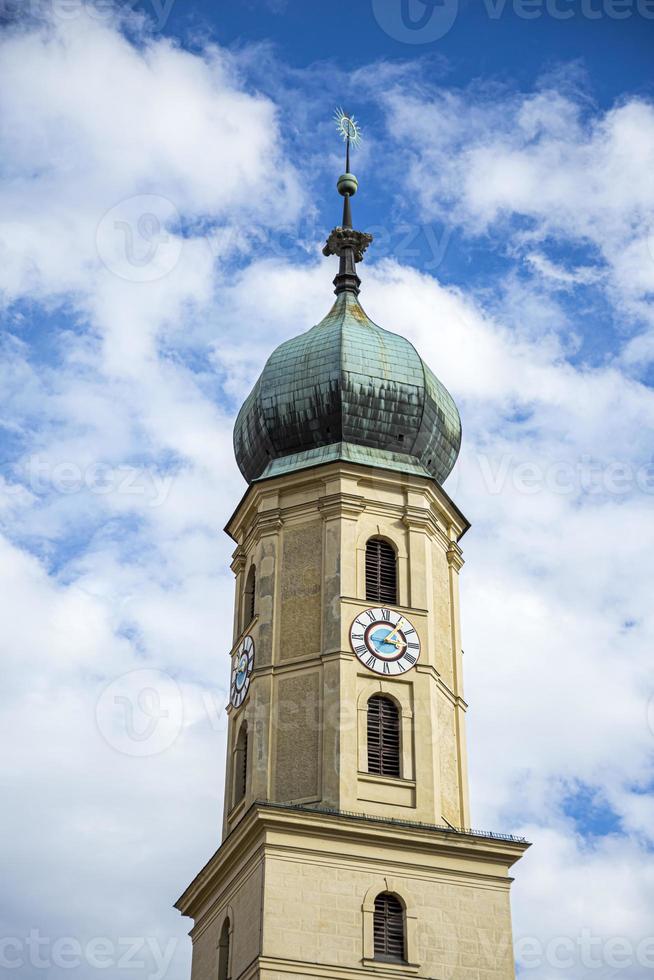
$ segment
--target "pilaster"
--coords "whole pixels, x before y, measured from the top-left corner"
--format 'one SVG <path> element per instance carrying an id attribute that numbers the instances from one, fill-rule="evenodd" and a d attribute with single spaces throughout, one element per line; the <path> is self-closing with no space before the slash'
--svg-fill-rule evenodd
<path id="1" fill-rule="evenodd" d="M 454 710 L 456 731 L 460 805 L 463 826 L 470 824 L 470 814 L 465 715 L 466 706 L 464 701 L 463 676 L 463 653 L 461 641 L 459 583 L 459 575 L 464 563 L 461 549 L 456 540 L 451 539 L 447 552 L 452 630 L 452 639 L 454 659 L 454 689 L 457 699 Z"/>

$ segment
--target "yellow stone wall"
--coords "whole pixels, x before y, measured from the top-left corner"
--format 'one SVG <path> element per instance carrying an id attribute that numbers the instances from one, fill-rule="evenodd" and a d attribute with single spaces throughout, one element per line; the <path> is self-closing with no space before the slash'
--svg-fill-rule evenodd
<path id="1" fill-rule="evenodd" d="M 226 914 L 233 924 L 232 978 L 244 976 L 291 978 L 394 977 L 412 976 L 442 980 L 514 980 L 509 869 L 526 846 L 461 836 L 453 837 L 408 827 L 402 834 L 381 824 L 366 825 L 335 816 L 272 810 L 249 815 L 248 822 L 261 824 L 257 837 L 248 835 L 249 849 L 240 840 L 233 841 L 232 854 L 248 851 L 257 857 L 249 872 L 230 886 L 212 889 L 212 880 L 223 881 L 231 858 L 220 851 L 200 877 L 209 900 L 201 903 L 193 885 L 181 902 L 196 910 L 192 980 L 215 980 L 216 951 Z M 397 895 L 405 906 L 406 964 L 375 962 L 372 925 L 375 896 L 387 889 Z M 256 965 L 251 975 L 245 967 Z"/>
<path id="2" fill-rule="evenodd" d="M 278 659 L 280 663 L 319 654 L 321 644 L 322 542 L 322 522 L 314 520 L 285 526 L 282 536 L 282 558 L 279 576 L 280 600 L 279 610 L 280 620 Z"/>
<path id="3" fill-rule="evenodd" d="M 314 803 L 335 808 L 459 826 L 469 825 L 464 732 L 465 705 L 461 681 L 458 612 L 458 573 L 462 563 L 457 541 L 466 527 L 465 519 L 432 480 L 347 464 L 331 464 L 251 486 L 227 528 L 237 542 L 233 566 L 236 576 L 236 609 L 242 609 L 244 585 L 252 562 L 257 568 L 256 618 L 249 628 L 257 649 L 250 697 L 239 711 L 230 713 L 228 762 L 231 758 L 240 718 L 248 719 L 251 780 L 246 800 L 234 811 L 227 791 L 224 830 L 228 834 L 254 799 Z M 402 780 L 389 780 L 367 776 L 364 712 L 368 697 L 380 689 L 381 679 L 361 665 L 349 647 L 350 622 L 365 608 L 365 549 L 368 538 L 384 535 L 397 549 L 399 608 L 418 628 L 422 647 L 419 665 L 401 677 L 388 680 L 384 689 L 402 705 Z M 242 614 L 235 614 L 235 645 L 242 635 Z"/>
<path id="4" fill-rule="evenodd" d="M 193 941 L 193 954 L 191 980 L 218 980 L 218 946 L 225 919 L 230 919 L 230 978 L 240 977 L 260 951 L 263 919 L 262 912 L 262 897 L 264 886 L 264 860 L 260 855 L 240 867 L 238 875 L 226 879 L 213 895 L 210 903 L 196 919 L 196 926 L 191 934 Z"/>
<path id="5" fill-rule="evenodd" d="M 307 853 L 303 858 L 289 855 L 269 858 L 266 862 L 266 912 L 264 920 L 262 957 L 269 959 L 293 960 L 330 967 L 353 969 L 373 960 L 374 949 L 365 947 L 365 920 L 364 902 L 389 888 L 404 900 L 410 918 L 408 960 L 416 968 L 415 975 L 443 980 L 470 980 L 472 969 L 476 980 L 510 980 L 514 975 L 508 882 L 480 888 L 479 883 L 446 872 L 425 870 L 417 875 L 401 862 L 392 862 L 390 869 L 385 854 L 369 855 L 364 851 L 353 859 Z"/>
<path id="6" fill-rule="evenodd" d="M 217 980 L 218 941 L 227 916 L 232 924 L 229 980 L 327 980 L 418 977 L 442 980 L 514 980 L 508 873 L 527 845 L 445 831 L 442 826 L 469 827 L 458 575 L 463 563 L 458 543 L 468 524 L 434 481 L 337 462 L 250 486 L 227 528 L 237 545 L 232 566 L 236 580 L 233 649 L 247 633 L 253 637 L 257 653 L 249 695 L 239 710 L 230 709 L 223 844 L 176 905 L 194 920 L 192 980 Z M 370 604 L 365 600 L 365 549 L 368 538 L 379 534 L 393 543 L 398 557 L 399 610 L 413 622 L 422 641 L 419 664 L 400 677 L 381 677 L 364 668 L 349 647 L 351 621 Z M 371 775 L 367 771 L 367 702 L 377 692 L 394 698 L 400 714 L 402 774 L 398 780 Z M 387 890 L 398 895 L 406 908 L 407 963 L 391 964 L 374 960 L 372 924 L 375 895 Z M 234 747 L 242 724 L 248 727 L 248 775 L 246 796 L 235 807 L 232 795 Z M 244 623 L 243 591 L 252 563 L 258 572 L 254 621 Z"/>
<path id="7" fill-rule="evenodd" d="M 274 730 L 273 785 L 272 800 L 280 802 L 291 800 L 295 802 L 316 801 L 321 798 L 321 740 L 322 672 L 320 667 L 315 666 L 291 673 L 283 673 L 274 681 Z"/>

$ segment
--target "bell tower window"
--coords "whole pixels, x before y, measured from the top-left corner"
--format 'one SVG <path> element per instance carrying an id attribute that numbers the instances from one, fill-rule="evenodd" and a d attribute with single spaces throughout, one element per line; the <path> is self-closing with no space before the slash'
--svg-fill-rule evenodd
<path id="1" fill-rule="evenodd" d="M 368 700 L 367 723 L 368 772 L 375 775 L 399 778 L 401 774 L 400 753 L 400 719 L 397 705 L 391 698 L 381 695 L 375 695 Z"/>
<path id="2" fill-rule="evenodd" d="M 386 604 L 393 605 L 397 603 L 397 562 L 395 550 L 390 543 L 383 539 L 376 537 L 368 540 L 366 546 L 365 572 L 366 576 L 366 600 Z"/>
<path id="3" fill-rule="evenodd" d="M 230 920 L 226 919 L 223 925 L 220 936 L 218 948 L 218 969 L 217 980 L 229 980 L 229 965 L 230 943 Z"/>
<path id="4" fill-rule="evenodd" d="M 374 935 L 374 957 L 379 960 L 390 962 L 405 962 L 406 951 L 405 934 L 405 919 L 403 905 L 395 895 L 385 892 L 377 896 L 374 903 L 373 931 Z"/>
<path id="5" fill-rule="evenodd" d="M 249 570 L 245 585 L 243 601 L 243 619 L 242 628 L 244 629 L 251 623 L 255 616 L 256 578 L 256 569 L 254 563 Z"/>
<path id="6" fill-rule="evenodd" d="M 234 756 L 234 782 L 233 805 L 235 806 L 243 800 L 245 796 L 247 788 L 247 774 L 248 736 L 247 723 L 243 722 L 238 734 Z"/>

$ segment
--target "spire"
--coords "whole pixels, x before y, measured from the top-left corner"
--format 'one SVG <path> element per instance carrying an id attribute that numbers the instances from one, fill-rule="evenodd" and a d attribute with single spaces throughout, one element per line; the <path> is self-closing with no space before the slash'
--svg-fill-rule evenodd
<path id="1" fill-rule="evenodd" d="M 342 224 L 332 230 L 322 252 L 325 256 L 338 255 L 340 260 L 338 274 L 334 280 L 336 295 L 348 291 L 358 295 L 361 281 L 356 273 L 356 263 L 362 261 L 365 251 L 372 241 L 372 235 L 354 230 L 352 225 L 351 200 L 358 188 L 357 178 L 350 171 L 350 151 L 352 146 L 358 146 L 361 139 L 361 131 L 354 117 L 339 108 L 335 114 L 337 127 L 346 144 L 346 162 L 345 173 L 340 176 L 337 183 L 337 189 L 344 199 Z"/>

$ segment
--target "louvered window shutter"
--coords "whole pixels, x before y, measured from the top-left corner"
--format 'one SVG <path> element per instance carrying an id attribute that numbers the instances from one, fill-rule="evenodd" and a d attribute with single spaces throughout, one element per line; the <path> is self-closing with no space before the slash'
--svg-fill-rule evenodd
<path id="1" fill-rule="evenodd" d="M 244 609 L 243 628 L 247 627 L 255 617 L 256 607 L 256 569 L 253 564 L 249 571 L 245 587 L 244 602 Z"/>
<path id="2" fill-rule="evenodd" d="M 247 725 L 244 723 L 239 732 L 234 760 L 234 805 L 241 801 L 245 796 L 247 789 L 247 763 L 248 741 Z"/>
<path id="3" fill-rule="evenodd" d="M 226 918 L 221 932 L 218 949 L 218 980 L 229 980 L 229 963 L 230 941 L 230 921 Z"/>
<path id="4" fill-rule="evenodd" d="M 240 789 L 240 797 L 243 798 L 245 796 L 247 788 L 247 764 L 248 742 L 248 734 L 246 729 L 243 735 L 241 751 L 241 767 L 240 778 L 241 782 Z"/>
<path id="5" fill-rule="evenodd" d="M 387 697 L 380 695 L 375 695 L 368 701 L 367 726 L 368 750 L 368 773 L 390 777 L 400 777 L 401 773 L 400 760 L 400 722 L 398 709 L 394 701 Z"/>
<path id="6" fill-rule="evenodd" d="M 387 542 L 379 538 L 371 538 L 366 545 L 366 600 L 392 605 L 397 603 L 397 576 L 396 557 L 393 547 Z"/>
<path id="7" fill-rule="evenodd" d="M 388 893 L 382 893 L 375 898 L 374 917 L 374 948 L 375 958 L 394 961 L 404 961 L 406 956 L 405 944 L 404 911 L 402 905 L 397 897 Z"/>

